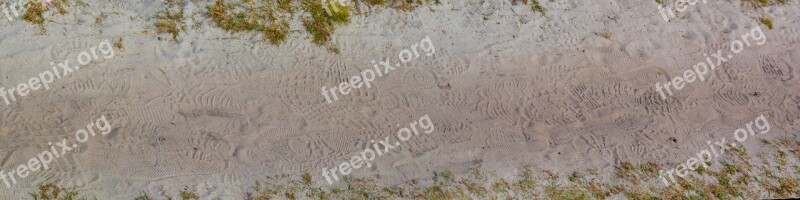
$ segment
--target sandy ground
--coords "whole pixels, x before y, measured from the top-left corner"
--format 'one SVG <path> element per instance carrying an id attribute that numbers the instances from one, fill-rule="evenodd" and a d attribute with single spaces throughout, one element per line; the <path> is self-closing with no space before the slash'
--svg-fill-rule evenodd
<path id="1" fill-rule="evenodd" d="M 257 180 L 280 174 L 319 176 L 323 167 L 331 168 L 370 145 L 368 141 L 394 135 L 399 127 L 428 113 L 436 128 L 434 133 L 410 139 L 398 151 L 376 158 L 374 168 L 354 170 L 352 177 L 380 176 L 379 185 L 395 185 L 432 177 L 435 171 L 449 170 L 459 175 L 475 169 L 495 172 L 500 178 L 518 173 L 523 164 L 565 175 L 576 170 L 595 168 L 611 177 L 613 166 L 623 162 L 681 162 L 706 146 L 704 142 L 725 136 L 763 113 L 777 131 L 760 137 L 797 136 L 776 134 L 800 129 L 800 71 L 800 22 L 798 2 L 754 10 L 736 2 L 718 1 L 695 5 L 668 24 L 661 17 L 653 1 L 605 0 L 581 1 L 543 1 L 548 18 L 531 12 L 529 6 L 513 6 L 507 1 L 443 1 L 442 5 L 425 6 L 410 13 L 387 9 L 374 10 L 368 17 L 355 15 L 350 25 L 340 27 L 332 41 L 340 48 L 340 55 L 310 43 L 306 35 L 293 33 L 284 45 L 274 47 L 249 34 L 230 34 L 207 24 L 189 29 L 176 43 L 152 30 L 154 13 L 165 6 L 161 1 L 86 1 L 66 15 L 51 17 L 44 34 L 22 19 L 0 22 L 0 86 L 10 88 L 53 67 L 48 63 L 70 59 L 73 64 L 80 53 L 107 40 L 124 39 L 124 49 L 115 48 L 114 58 L 101 59 L 55 81 L 49 90 L 37 90 L 7 106 L 0 104 L 0 168 L 9 171 L 50 147 L 49 142 L 73 137 L 73 133 L 104 114 L 113 128 L 109 135 L 94 137 L 50 164 L 50 170 L 33 173 L 10 188 L 0 188 L 0 199 L 22 199 L 39 184 L 54 181 L 100 199 L 132 198 L 142 192 L 175 191 L 187 186 L 198 189 L 204 198 L 236 199 Z M 666 82 L 705 58 L 702 54 L 716 51 L 756 26 L 763 26 L 767 41 L 764 45 L 748 47 L 711 73 L 705 82 L 693 82 L 664 101 L 654 88 L 655 82 Z M 397 53 L 428 36 L 437 49 L 432 57 L 421 57 L 373 82 L 373 88 L 359 90 L 328 105 L 319 91 L 373 66 L 370 61 L 389 57 L 397 63 Z M 199 15 L 205 9 L 188 0 L 188 15 Z M 755 19 L 764 16 L 772 18 L 776 28 L 769 30 Z M 743 144 L 756 152 L 760 144 L 753 140 Z M 106 17 L 102 24 L 94 23 L 98 14 Z M 292 22 L 292 30 L 303 31 L 298 22 Z M 315 184 L 324 185 L 323 179 L 315 177 Z"/>

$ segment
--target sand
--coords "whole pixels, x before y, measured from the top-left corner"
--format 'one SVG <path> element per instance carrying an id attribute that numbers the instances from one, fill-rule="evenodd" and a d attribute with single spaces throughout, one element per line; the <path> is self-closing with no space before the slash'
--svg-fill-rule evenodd
<path id="1" fill-rule="evenodd" d="M 10 188 L 0 187 L 1 199 L 23 199 L 39 185 L 52 181 L 98 199 L 130 199 L 145 192 L 152 194 L 191 187 L 205 199 L 240 199 L 255 181 L 283 174 L 296 178 L 307 172 L 315 177 L 314 185 L 327 187 L 320 170 L 345 161 L 369 145 L 368 141 L 394 135 L 401 125 L 428 114 L 436 126 L 434 133 L 410 139 L 399 150 L 376 159 L 372 168 L 354 170 L 352 177 L 380 176 L 376 184 L 385 186 L 402 185 L 416 179 L 431 179 L 435 172 L 447 170 L 463 175 L 475 170 L 494 172 L 497 177 L 512 177 L 526 164 L 563 176 L 590 168 L 597 169 L 600 179 L 612 180 L 614 168 L 622 162 L 682 162 L 706 146 L 706 141 L 726 136 L 763 113 L 775 131 L 758 138 L 796 137 L 800 122 L 800 85 L 797 67 L 800 62 L 800 8 L 797 1 L 756 9 L 736 2 L 716 1 L 695 5 L 668 23 L 663 20 L 653 1 L 542 1 L 547 17 L 530 11 L 530 7 L 505 1 L 442 1 L 442 5 L 428 5 L 411 12 L 374 8 L 369 15 L 353 16 L 351 24 L 338 28 L 331 41 L 341 49 L 339 55 L 312 43 L 306 34 L 291 34 L 283 46 L 270 45 L 252 34 L 225 32 L 202 20 L 203 5 L 187 0 L 186 11 L 190 21 L 199 21 L 202 25 L 190 28 L 175 41 L 153 31 L 153 14 L 165 7 L 161 1 L 84 1 L 64 15 L 49 16 L 45 33 L 22 19 L 0 21 L 0 86 L 11 88 L 69 58 L 74 63 L 80 53 L 107 40 L 123 40 L 124 48 L 115 47 L 115 57 L 91 63 L 52 83 L 50 89 L 34 91 L 8 106 L 0 104 L 0 169 L 11 170 L 51 147 L 46 143 L 74 137 L 74 132 L 104 115 L 113 128 L 108 135 L 94 137 L 50 164 L 50 170 L 33 173 Z M 654 85 L 680 75 L 708 54 L 726 46 L 756 26 L 763 27 L 767 40 L 764 45 L 748 47 L 711 72 L 706 81 L 690 83 L 666 100 L 661 100 Z M 428 36 L 437 49 L 433 56 L 418 58 L 374 81 L 371 88 L 361 88 L 329 105 L 319 91 L 322 86 L 333 86 L 373 66 L 370 61 L 389 57 L 396 62 L 398 53 Z M 756 153 L 763 146 L 755 138 L 742 144 Z M 770 29 L 756 20 L 761 17 L 772 18 L 776 28 Z M 294 21 L 291 30 L 303 31 L 299 21 Z M 96 16 L 104 16 L 103 23 L 96 23 Z M 661 184 L 655 178 L 646 184 Z"/>

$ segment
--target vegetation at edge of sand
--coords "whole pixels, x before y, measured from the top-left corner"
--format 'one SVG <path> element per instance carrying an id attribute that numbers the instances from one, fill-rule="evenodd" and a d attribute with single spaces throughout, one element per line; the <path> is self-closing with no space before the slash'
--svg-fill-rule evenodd
<path id="1" fill-rule="evenodd" d="M 45 6 L 43 6 L 37 1 L 28 1 L 24 6 L 26 10 L 22 17 L 22 19 L 29 22 L 33 24 L 39 28 L 41 32 L 46 32 L 44 25 L 46 21 L 44 16 L 47 11 L 51 10 L 51 8 L 55 8 L 59 15 L 63 15 L 67 13 L 65 6 L 65 4 L 69 3 L 68 0 L 53 0 Z"/>
<path id="2" fill-rule="evenodd" d="M 747 150 L 741 147 L 726 151 L 725 156 L 705 164 L 714 163 L 707 168 L 698 169 L 683 178 L 675 177 L 677 183 L 662 188 L 659 171 L 664 170 L 662 166 L 674 169 L 675 164 L 663 165 L 652 162 L 637 164 L 629 162 L 622 162 L 613 169 L 618 180 L 609 182 L 597 182 L 597 170 L 590 170 L 586 173 L 576 171 L 563 178 L 545 170 L 535 170 L 530 166 L 526 166 L 519 175 L 517 181 L 487 177 L 477 170 L 467 176 L 459 177 L 448 171 L 433 174 L 432 183 L 423 186 L 415 180 L 394 187 L 380 188 L 375 185 L 376 179 L 364 178 L 341 177 L 346 189 L 314 187 L 311 174 L 302 174 L 297 180 L 284 176 L 267 179 L 285 183 L 262 184 L 258 182 L 247 193 L 244 199 L 251 200 L 280 198 L 293 199 L 433 199 L 529 199 L 533 198 L 556 199 L 605 199 L 615 195 L 621 195 L 633 199 L 721 199 L 786 198 L 800 195 L 800 149 L 800 142 L 793 142 L 787 139 L 781 139 L 777 141 L 763 141 L 770 149 L 758 158 L 773 158 L 755 164 Z M 36 199 L 52 199 L 56 200 L 77 199 L 77 192 L 69 192 L 52 184 L 47 184 L 39 187 L 39 192 L 30 194 Z M 199 195 L 186 187 L 176 195 L 183 200 L 200 199 Z M 145 194 L 135 199 L 139 200 L 159 199 Z M 165 192 L 162 192 L 163 199 L 174 199 Z M 561 178 L 568 179 L 569 182 L 557 181 Z M 648 183 L 656 182 L 656 188 Z"/>
<path id="3" fill-rule="evenodd" d="M 330 7 L 326 10 L 321 2 L 316 0 L 303 0 L 303 8 L 308 14 L 308 16 L 304 17 L 302 21 L 305 28 L 308 33 L 311 34 L 313 43 L 318 45 L 323 46 L 330 42 L 332 33 L 336 30 L 336 25 L 348 24 L 350 21 L 350 8 L 335 2 L 329 4 Z"/>
<path id="4" fill-rule="evenodd" d="M 38 192 L 30 192 L 29 195 L 35 200 L 71 200 L 86 199 L 84 198 L 78 198 L 79 193 L 68 189 L 61 188 L 53 183 L 47 183 L 38 187 Z"/>
<path id="5" fill-rule="evenodd" d="M 274 45 L 281 45 L 291 33 L 296 31 L 291 28 L 290 23 L 295 17 L 299 18 L 305 30 L 311 37 L 311 42 L 319 46 L 325 46 L 330 51 L 336 53 L 339 49 L 330 43 L 337 26 L 349 24 L 353 9 L 360 13 L 359 5 L 365 5 L 371 7 L 386 7 L 406 11 L 412 11 L 418 7 L 425 4 L 428 0 L 354 0 L 354 6 L 340 4 L 335 0 L 330 0 L 326 3 L 322 0 L 285 0 L 265 1 L 249 0 L 233 1 L 217 0 L 207 7 L 206 15 L 213 25 L 231 33 L 254 33 L 262 35 L 265 41 Z M 156 16 L 157 21 L 156 28 L 158 33 L 169 33 L 175 41 L 183 30 L 183 5 L 176 9 L 170 4 L 167 9 Z M 434 3 L 441 3 L 437 0 Z"/>
<path id="6" fill-rule="evenodd" d="M 545 10 L 540 4 L 538 1 L 539 0 L 532 0 L 532 2 L 531 7 L 532 11 L 540 13 L 542 16 L 546 16 Z"/>
<path id="7" fill-rule="evenodd" d="M 274 45 L 281 45 L 293 31 L 290 26 L 290 22 L 298 15 L 306 32 L 310 35 L 314 44 L 327 47 L 329 51 L 336 53 L 339 49 L 330 43 L 337 26 L 349 24 L 354 9 L 357 14 L 363 14 L 363 10 L 387 8 L 410 12 L 427 3 L 441 4 L 440 0 L 354 0 L 352 5 L 343 5 L 331 0 L 325 5 L 319 0 L 277 0 L 273 1 L 261 0 L 244 0 L 228 3 L 224 0 L 217 0 L 211 4 L 206 6 L 208 19 L 217 27 L 232 33 L 244 33 L 249 32 L 262 34 L 264 39 Z M 154 27 L 156 34 L 169 34 L 173 41 L 177 42 L 182 32 L 186 31 L 186 0 L 166 0 L 166 7 L 154 15 Z M 55 0 L 45 7 L 32 1 L 26 4 L 26 11 L 23 15 L 23 19 L 35 25 L 45 32 L 45 13 L 55 7 L 58 14 L 63 15 L 67 13 L 68 0 Z M 531 7 L 533 11 L 538 12 L 544 15 L 544 9 L 537 0 L 533 0 Z M 106 16 L 102 14 L 95 17 L 95 24 L 101 24 L 105 22 Z M 197 28 L 204 20 L 195 20 L 193 27 Z M 87 6 L 83 1 L 78 1 L 76 5 Z M 528 0 L 523 2 L 528 5 Z"/>

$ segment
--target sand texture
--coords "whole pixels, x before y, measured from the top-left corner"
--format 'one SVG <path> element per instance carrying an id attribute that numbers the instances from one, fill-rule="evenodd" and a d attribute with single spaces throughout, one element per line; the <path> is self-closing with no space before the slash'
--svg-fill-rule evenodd
<path id="1" fill-rule="evenodd" d="M 292 33 L 281 45 L 272 45 L 259 34 L 223 31 L 204 16 L 211 1 L 184 1 L 186 29 L 175 38 L 156 31 L 154 15 L 167 7 L 163 1 L 84 1 L 68 3 L 64 15 L 48 11 L 43 28 L 19 18 L 0 22 L 0 85 L 8 90 L 54 67 L 49 63 L 76 62 L 79 54 L 107 40 L 113 43 L 122 38 L 121 46 L 114 46 L 114 58 L 101 57 L 50 84 L 50 89 L 33 91 L 7 106 L 0 100 L 0 168 L 8 172 L 51 147 L 48 143 L 74 138 L 74 133 L 104 115 L 112 127 L 109 135 L 97 135 L 49 164 L 50 170 L 34 172 L 8 189 L 0 181 L 0 199 L 29 199 L 39 185 L 52 182 L 98 199 L 132 199 L 144 193 L 157 196 L 163 191 L 174 194 L 186 187 L 197 192 L 202 199 L 242 199 L 256 182 L 288 182 L 310 173 L 314 187 L 349 187 L 341 181 L 329 186 L 321 175 L 322 168 L 332 168 L 373 144 L 369 141 L 393 137 L 400 127 L 429 114 L 436 131 L 411 138 L 394 151 L 375 159 L 371 168 L 354 169 L 350 177 L 372 177 L 373 184 L 383 187 L 430 184 L 438 172 L 448 171 L 461 178 L 476 170 L 490 173 L 490 180 L 515 179 L 525 165 L 555 174 L 561 184 L 575 171 L 596 171 L 593 179 L 613 183 L 619 181 L 614 171 L 623 162 L 638 164 L 653 162 L 672 168 L 723 136 L 731 140 L 731 133 L 762 114 L 770 121 L 771 133 L 752 137 L 742 144 L 756 161 L 776 159 L 757 153 L 768 147 L 760 140 L 784 138 L 795 144 L 800 126 L 800 1 L 755 8 L 738 1 L 715 1 L 694 5 L 669 22 L 663 20 L 654 1 L 584 0 L 539 1 L 547 11 L 545 15 L 531 11 L 531 6 L 504 0 L 443 0 L 440 4 L 428 3 L 410 11 L 373 7 L 351 16 L 349 24 L 337 26 L 329 44 L 337 51 L 313 43 L 298 17 L 288 23 Z M 766 43 L 747 47 L 707 74 L 706 80 L 689 83 L 664 100 L 655 89 L 656 83 L 668 82 L 721 48 L 728 52 L 729 44 L 757 26 L 763 30 Z M 431 57 L 422 54 L 372 82 L 372 88 L 359 88 L 329 104 L 321 93 L 322 86 L 330 88 L 372 67 L 372 60 L 399 63 L 398 53 L 428 37 L 436 48 Z M 658 178 L 645 178 L 641 184 L 663 187 Z M 771 30 L 758 19 L 768 16 L 775 25 Z M 609 199 L 632 198 L 612 194 Z M 772 193 L 758 193 L 759 197 L 771 197 Z M 799 163 L 793 158 L 788 168 Z"/>

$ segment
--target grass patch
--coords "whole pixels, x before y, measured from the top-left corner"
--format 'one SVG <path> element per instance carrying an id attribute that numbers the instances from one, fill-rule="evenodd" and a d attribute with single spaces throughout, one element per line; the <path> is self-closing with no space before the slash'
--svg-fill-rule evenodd
<path id="1" fill-rule="evenodd" d="M 29 195 L 35 200 L 71 200 L 86 199 L 78 197 L 78 192 L 73 191 L 64 189 L 59 187 L 53 183 L 47 183 L 39 186 L 37 192 L 30 192 Z"/>
<path id="2" fill-rule="evenodd" d="M 181 31 L 182 32 L 185 31 L 185 26 L 184 10 L 185 4 L 183 0 L 167 0 L 167 7 L 162 11 L 156 14 L 156 21 L 155 25 L 157 33 L 161 34 L 166 33 L 172 36 L 173 41 L 177 42 Z"/>
<path id="3" fill-rule="evenodd" d="M 309 173 L 305 173 L 304 175 L 303 173 L 302 180 L 303 178 L 303 183 L 308 186 L 312 185 L 312 177 Z"/>
<path id="4" fill-rule="evenodd" d="M 532 11 L 540 13 L 542 16 L 546 16 L 546 12 L 544 8 L 542 7 L 538 1 L 539 0 L 532 0 L 531 7 Z"/>
<path id="5" fill-rule="evenodd" d="M 51 10 L 51 8 L 55 8 L 57 14 L 62 15 L 67 13 L 65 6 L 68 2 L 68 0 L 53 0 L 44 7 L 39 1 L 29 1 L 24 5 L 26 12 L 23 14 L 22 19 L 38 27 L 43 32 L 47 32 L 44 26 L 46 21 L 45 16 L 44 16 L 46 12 Z"/>
<path id="6" fill-rule="evenodd" d="M 293 20 L 299 19 L 305 31 L 310 37 L 313 44 L 324 47 L 331 52 L 338 53 L 339 49 L 334 45 L 330 44 L 333 39 L 332 35 L 338 26 L 349 24 L 354 10 L 360 13 L 357 9 L 348 5 L 341 4 L 334 0 L 247 0 L 235 1 L 217 0 L 206 6 L 206 16 L 214 26 L 232 33 L 250 33 L 262 35 L 265 41 L 276 46 L 282 44 L 289 37 L 292 32 L 299 32 L 299 30 L 293 30 L 290 25 Z M 157 21 L 156 28 L 159 33 L 169 33 L 176 41 L 180 33 L 185 30 L 183 22 L 183 9 L 167 9 L 156 16 Z M 426 3 L 426 0 L 353 0 L 355 6 L 362 5 L 386 7 L 406 11 L 411 11 Z"/>
<path id="7" fill-rule="evenodd" d="M 544 170 L 535 171 L 528 167 L 519 175 L 521 179 L 511 184 L 501 177 L 488 188 L 483 185 L 487 178 L 482 172 L 476 171 L 466 177 L 459 177 L 449 171 L 434 173 L 433 182 L 430 186 L 416 187 L 416 180 L 411 181 L 412 190 L 406 191 L 402 185 L 388 188 L 377 188 L 375 179 L 343 177 L 347 187 L 343 189 L 336 188 L 328 189 L 311 186 L 312 178 L 309 174 L 300 175 L 298 180 L 276 180 L 285 184 L 273 183 L 266 187 L 258 182 L 243 199 L 248 200 L 273 199 L 446 199 L 545 199 L 605 199 L 613 195 L 619 195 L 628 199 L 752 199 L 797 197 L 800 193 L 800 166 L 796 165 L 797 160 L 789 156 L 787 152 L 780 153 L 781 148 L 796 149 L 800 144 L 786 142 L 779 145 L 772 145 L 773 153 L 792 162 L 791 167 L 777 168 L 781 163 L 765 162 L 760 166 L 748 166 L 744 160 L 750 156 L 733 156 L 725 158 L 717 167 L 704 168 L 702 177 L 687 176 L 683 178 L 675 177 L 678 183 L 665 188 L 652 188 L 643 183 L 656 180 L 660 165 L 652 162 L 636 165 L 629 162 L 622 162 L 614 168 L 617 175 L 622 181 L 612 181 L 608 183 L 598 182 L 590 177 L 583 177 L 586 173 L 597 177 L 597 172 L 575 172 L 563 177 L 569 180 L 568 185 L 556 185 L 558 178 L 551 172 Z M 38 193 L 30 193 L 36 199 L 77 199 L 77 193 L 65 191 L 52 184 L 40 186 Z M 201 198 L 198 194 L 189 191 L 188 187 L 180 191 L 178 198 L 184 200 Z M 535 172 L 552 178 L 533 179 Z M 138 200 L 151 200 L 146 194 L 136 198 Z M 161 193 L 167 200 L 172 198 Z M 750 174 L 760 172 L 757 177 Z M 737 153 L 748 154 L 742 150 Z M 285 175 L 282 179 L 290 178 Z"/>

